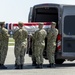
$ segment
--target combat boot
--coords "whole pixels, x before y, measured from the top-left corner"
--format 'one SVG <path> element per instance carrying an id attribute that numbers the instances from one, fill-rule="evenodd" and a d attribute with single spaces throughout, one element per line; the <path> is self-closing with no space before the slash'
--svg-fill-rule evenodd
<path id="1" fill-rule="evenodd" d="M 43 66 L 44 65 L 40 64 L 40 68 L 43 68 Z"/>
<path id="2" fill-rule="evenodd" d="M 17 63 L 15 63 L 15 68 L 17 65 Z"/>
<path id="3" fill-rule="evenodd" d="M 0 69 L 7 69 L 7 67 L 2 64 L 0 65 Z"/>
<path id="4" fill-rule="evenodd" d="M 36 64 L 38 65 L 34 68 L 41 68 L 40 65 L 41 64 Z"/>
<path id="5" fill-rule="evenodd" d="M 23 69 L 23 64 L 22 65 L 21 63 L 20 68 Z"/>
<path id="6" fill-rule="evenodd" d="M 46 67 L 55 68 L 55 64 L 53 63 L 50 64 Z"/>
<path id="7" fill-rule="evenodd" d="M 18 65 L 14 68 L 16 69 L 20 69 L 20 65 Z"/>
<path id="8" fill-rule="evenodd" d="M 51 63 L 51 68 L 55 68 L 55 64 L 53 63 Z"/>
<path id="9" fill-rule="evenodd" d="M 32 66 L 37 66 L 36 61 L 33 61 L 32 64 Z"/>
<path id="10" fill-rule="evenodd" d="M 0 65 L 0 70 L 1 68 L 1 63 Z"/>

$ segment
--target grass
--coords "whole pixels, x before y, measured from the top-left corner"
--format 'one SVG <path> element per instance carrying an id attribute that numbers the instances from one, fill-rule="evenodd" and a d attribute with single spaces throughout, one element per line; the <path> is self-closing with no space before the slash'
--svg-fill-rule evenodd
<path id="1" fill-rule="evenodd" d="M 8 46 L 14 46 L 14 43 L 8 43 Z"/>
<path id="2" fill-rule="evenodd" d="M 14 39 L 13 38 L 9 38 L 9 42 L 14 42 Z"/>
<path id="3" fill-rule="evenodd" d="M 14 42 L 15 43 L 13 38 L 9 38 L 9 41 L 8 46 L 14 46 Z"/>

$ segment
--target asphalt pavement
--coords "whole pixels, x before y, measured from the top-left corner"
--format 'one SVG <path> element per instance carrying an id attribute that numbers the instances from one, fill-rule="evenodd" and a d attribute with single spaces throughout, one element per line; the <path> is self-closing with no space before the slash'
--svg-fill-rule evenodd
<path id="1" fill-rule="evenodd" d="M 44 62 L 43 69 L 37 69 L 33 66 L 30 64 L 32 64 L 31 60 L 31 56 L 30 58 L 26 53 L 25 57 L 24 68 L 22 69 L 16 70 L 14 66 L 15 61 L 14 50 L 14 46 L 12 46 L 8 48 L 8 51 L 5 63 L 5 67 L 6 65 L 8 69 L 0 69 L 0 75 L 75 75 L 75 61 L 71 62 L 70 61 L 66 61 L 62 64 L 60 65 L 56 65 L 56 68 L 49 68 L 47 67 L 48 63 L 48 62 L 49 61 L 44 59 Z"/>

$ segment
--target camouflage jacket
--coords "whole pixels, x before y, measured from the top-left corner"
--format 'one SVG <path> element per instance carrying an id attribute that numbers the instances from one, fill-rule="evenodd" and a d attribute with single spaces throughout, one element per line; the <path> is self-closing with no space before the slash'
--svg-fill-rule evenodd
<path id="1" fill-rule="evenodd" d="M 22 28 L 23 29 L 19 29 L 14 32 L 13 37 L 15 41 L 16 42 L 14 43 L 18 45 L 19 43 L 19 45 L 23 43 L 25 44 L 26 43 L 27 45 L 27 38 L 28 34 L 27 30 L 26 30 Z"/>
<path id="2" fill-rule="evenodd" d="M 45 38 L 47 34 L 45 30 L 44 29 L 40 29 L 36 31 L 33 36 L 34 44 L 35 46 L 38 45 L 36 46 L 45 45 Z"/>
<path id="3" fill-rule="evenodd" d="M 3 40 L 8 40 L 9 36 L 8 31 L 6 28 L 3 28 L 1 29 L 2 37 Z"/>
<path id="4" fill-rule="evenodd" d="M 6 28 L 0 28 L 0 45 L 8 45 L 9 36 L 8 31 Z"/>
<path id="5" fill-rule="evenodd" d="M 48 31 L 47 38 L 47 43 L 48 45 L 52 45 L 56 46 L 56 39 L 58 34 L 58 30 L 56 28 L 52 28 Z"/>

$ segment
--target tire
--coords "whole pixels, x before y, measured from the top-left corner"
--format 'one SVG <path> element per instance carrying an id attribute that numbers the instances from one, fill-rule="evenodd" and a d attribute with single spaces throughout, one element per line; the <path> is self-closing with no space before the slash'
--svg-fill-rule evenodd
<path id="1" fill-rule="evenodd" d="M 55 63 L 57 64 L 61 64 L 66 60 L 64 59 L 55 59 Z"/>

